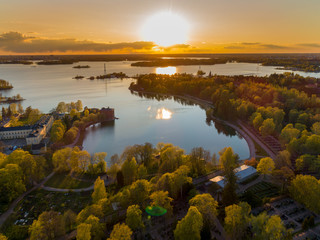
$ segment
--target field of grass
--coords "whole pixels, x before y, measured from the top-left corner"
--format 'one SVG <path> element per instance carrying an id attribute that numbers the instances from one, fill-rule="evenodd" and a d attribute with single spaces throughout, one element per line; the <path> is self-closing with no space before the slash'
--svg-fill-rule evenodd
<path id="1" fill-rule="evenodd" d="M 68 189 L 74 189 L 85 188 L 90 186 L 94 183 L 90 182 L 86 182 L 75 179 L 68 175 L 61 173 L 57 173 L 50 179 L 49 179 L 45 185 L 46 186 L 55 188 Z"/>

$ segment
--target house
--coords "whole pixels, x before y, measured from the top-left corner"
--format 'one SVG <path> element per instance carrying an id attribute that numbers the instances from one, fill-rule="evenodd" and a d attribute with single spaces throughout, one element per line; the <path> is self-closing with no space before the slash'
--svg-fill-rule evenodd
<path id="1" fill-rule="evenodd" d="M 224 188 L 225 185 L 225 181 L 223 176 L 217 176 L 209 180 L 209 184 L 214 183 L 218 184 L 221 188 Z"/>

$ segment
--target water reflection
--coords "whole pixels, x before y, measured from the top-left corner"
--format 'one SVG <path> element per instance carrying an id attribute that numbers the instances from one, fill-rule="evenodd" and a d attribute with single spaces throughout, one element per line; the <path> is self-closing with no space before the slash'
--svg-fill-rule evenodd
<path id="1" fill-rule="evenodd" d="M 176 73 L 177 72 L 177 68 L 175 67 L 157 67 L 156 70 L 156 74 L 161 74 L 172 75 Z"/>
<path id="2" fill-rule="evenodd" d="M 156 119 L 158 120 L 163 119 L 161 120 L 166 120 L 171 119 L 172 115 L 172 112 L 164 108 L 161 108 L 157 110 L 157 112 Z"/>

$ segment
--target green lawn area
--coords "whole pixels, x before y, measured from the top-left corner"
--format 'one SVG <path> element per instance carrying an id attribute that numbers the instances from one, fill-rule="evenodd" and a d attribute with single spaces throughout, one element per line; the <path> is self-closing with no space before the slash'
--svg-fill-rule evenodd
<path id="1" fill-rule="evenodd" d="M 71 176 L 61 173 L 57 173 L 50 179 L 49 179 L 45 185 L 45 186 L 57 188 L 66 189 L 74 189 L 85 188 L 90 186 L 94 183 L 88 182 L 80 181 L 71 177 Z"/>
<path id="2" fill-rule="evenodd" d="M 263 156 L 269 156 L 269 155 L 258 143 L 253 140 L 253 141 L 255 145 L 256 151 L 256 155 Z"/>
<path id="3" fill-rule="evenodd" d="M 274 197 L 279 195 L 279 188 L 271 183 L 262 181 L 250 187 L 247 191 L 250 191 L 255 195 L 261 199 L 268 197 L 269 198 Z"/>

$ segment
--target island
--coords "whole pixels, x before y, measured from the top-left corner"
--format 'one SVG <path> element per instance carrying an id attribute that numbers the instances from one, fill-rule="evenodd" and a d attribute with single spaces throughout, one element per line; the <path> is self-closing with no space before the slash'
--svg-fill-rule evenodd
<path id="1" fill-rule="evenodd" d="M 85 68 L 90 68 L 90 66 L 88 65 L 76 65 L 78 66 L 74 66 L 72 67 L 78 69 Z"/>

